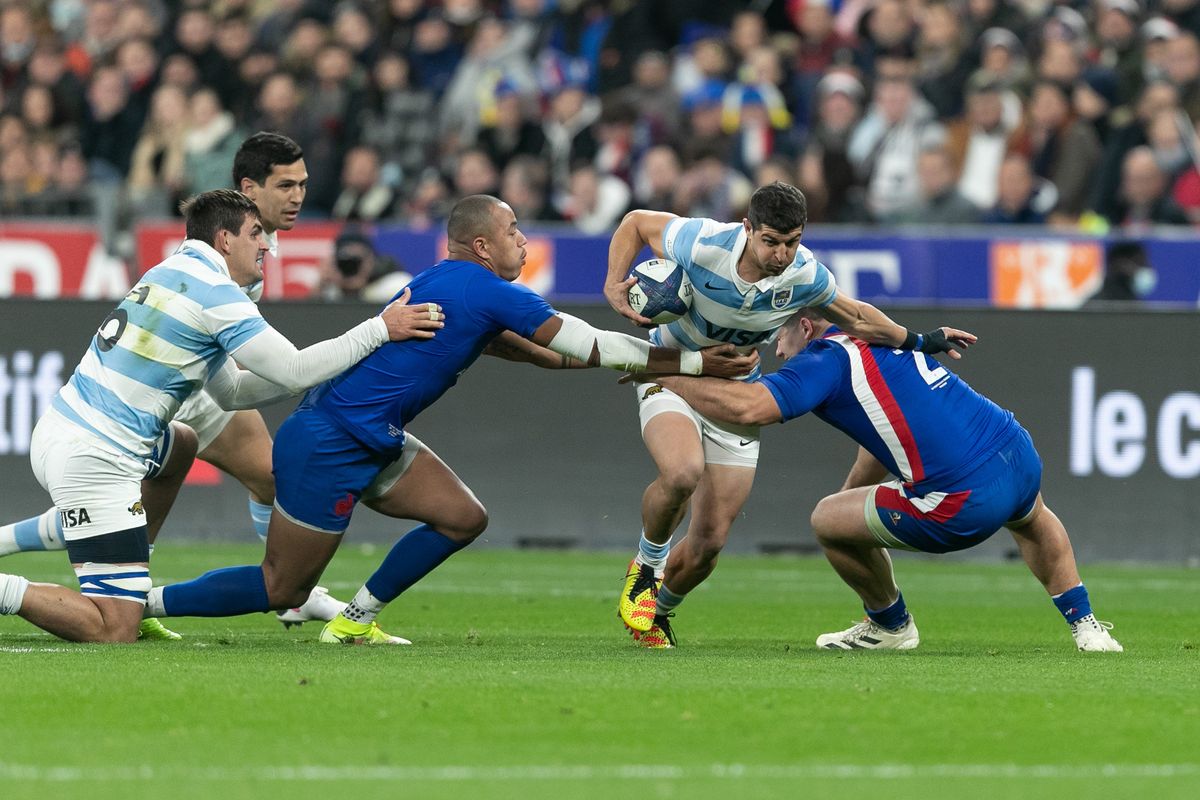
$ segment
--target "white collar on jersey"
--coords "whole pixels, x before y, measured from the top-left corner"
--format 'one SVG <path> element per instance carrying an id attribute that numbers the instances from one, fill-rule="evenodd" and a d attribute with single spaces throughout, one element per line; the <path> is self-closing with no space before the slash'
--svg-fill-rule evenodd
<path id="1" fill-rule="evenodd" d="M 278 231 L 263 234 L 264 238 L 268 245 L 268 252 L 274 257 L 278 257 Z"/>
<path id="2" fill-rule="evenodd" d="M 747 294 L 752 287 L 757 289 L 760 294 L 773 290 L 784 276 L 790 276 L 790 272 L 798 267 L 794 260 L 779 276 L 768 276 L 752 283 L 742 278 L 738 271 L 738 264 L 748 242 L 748 238 L 744 225 L 739 230 L 738 236 L 731 251 L 733 283 L 736 289 L 743 295 Z"/>
<path id="3" fill-rule="evenodd" d="M 187 249 L 195 250 L 205 257 L 205 259 L 214 263 L 225 277 L 230 277 L 227 264 L 223 256 L 210 245 L 200 240 L 187 239 L 180 246 L 178 252 Z"/>

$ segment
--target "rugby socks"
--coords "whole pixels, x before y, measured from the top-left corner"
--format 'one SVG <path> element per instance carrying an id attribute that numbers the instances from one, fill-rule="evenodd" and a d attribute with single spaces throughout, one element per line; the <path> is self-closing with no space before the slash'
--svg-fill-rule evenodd
<path id="1" fill-rule="evenodd" d="M 1076 586 L 1065 592 L 1052 596 L 1053 602 L 1068 624 L 1073 624 L 1078 620 L 1093 613 L 1087 590 L 1082 582 Z"/>
<path id="2" fill-rule="evenodd" d="M 666 543 L 659 544 L 652 542 L 647 539 L 643 530 L 640 538 L 638 551 L 637 562 L 653 568 L 656 575 L 661 575 L 665 566 L 671 545 L 670 537 Z"/>
<path id="3" fill-rule="evenodd" d="M 358 595 L 343 614 L 349 618 L 349 613 L 378 613 L 386 603 L 390 602 L 438 566 L 454 553 L 466 546 L 470 542 L 458 542 L 447 537 L 427 525 L 421 525 L 408 533 L 395 544 L 375 572 L 367 581 L 364 587 L 380 606 L 373 612 L 357 603 Z"/>
<path id="4" fill-rule="evenodd" d="M 368 624 L 374 621 L 376 617 L 386 606 L 386 602 L 380 600 L 369 591 L 366 586 L 362 586 L 351 602 L 340 614 L 346 619 L 359 624 Z"/>
<path id="5" fill-rule="evenodd" d="M 0 573 L 0 615 L 10 615 L 19 613 L 26 592 L 30 583 L 25 577 Z"/>
<path id="6" fill-rule="evenodd" d="M 869 619 L 889 631 L 895 631 L 904 626 L 909 617 L 902 593 L 898 593 L 898 598 L 892 605 L 880 610 L 872 610 L 863 605 Z"/>
<path id="7" fill-rule="evenodd" d="M 38 516 L 5 526 L 0 526 L 0 557 L 18 552 L 33 551 L 60 550 L 65 549 L 65 542 L 62 536 L 61 522 L 57 509 L 52 507 Z"/>
<path id="8" fill-rule="evenodd" d="M 269 611 L 270 606 L 261 565 L 224 568 L 211 571 L 191 581 L 159 587 L 152 590 L 148 602 L 148 616 L 184 616 L 217 617 Z"/>
<path id="9" fill-rule="evenodd" d="M 656 617 L 668 614 L 681 604 L 685 598 L 687 594 L 677 594 L 671 591 L 665 584 L 660 585 L 657 594 L 655 613 Z"/>
<path id="10" fill-rule="evenodd" d="M 248 501 L 249 510 L 254 529 L 261 541 L 265 542 L 267 538 L 267 534 L 273 506 L 269 504 L 259 503 L 251 496 Z"/>

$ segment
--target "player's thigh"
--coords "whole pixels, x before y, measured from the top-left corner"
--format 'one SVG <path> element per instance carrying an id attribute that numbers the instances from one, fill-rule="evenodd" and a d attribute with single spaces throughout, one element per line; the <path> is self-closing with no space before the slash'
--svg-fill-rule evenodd
<path id="1" fill-rule="evenodd" d="M 678 477 L 694 486 L 699 480 L 704 467 L 704 451 L 699 417 L 681 397 L 656 384 L 646 383 L 634 385 L 638 397 L 639 419 L 643 440 L 660 474 L 664 476 Z"/>
<path id="2" fill-rule="evenodd" d="M 810 520 L 814 533 L 823 544 L 876 547 L 887 546 L 873 532 L 868 522 L 869 516 L 877 514 L 874 503 L 874 487 L 859 487 L 827 496 L 821 500 L 813 510 Z"/>
<path id="3" fill-rule="evenodd" d="M 289 605 L 303 601 L 303 597 L 316 584 L 341 542 L 342 534 L 312 530 L 276 511 L 271 516 L 263 568 L 268 595 L 273 601 L 281 599 Z"/>
<path id="4" fill-rule="evenodd" d="M 692 498 L 691 515 L 687 535 L 692 544 L 716 551 L 724 547 L 733 524 L 750 493 L 756 472 L 755 467 L 708 464 L 698 487 Z"/>
<path id="5" fill-rule="evenodd" d="M 487 523 L 486 511 L 469 487 L 430 449 L 410 434 L 406 434 L 405 450 L 401 458 L 383 472 L 364 494 L 363 502 L 371 509 L 391 517 L 418 520 L 453 538 L 472 538 L 482 532 Z"/>
<path id="6" fill-rule="evenodd" d="M 274 477 L 272 473 L 272 439 L 262 416 L 257 410 L 244 410 L 235 412 L 228 422 L 212 441 L 199 452 L 198 456 L 233 476 L 265 502 L 273 501 L 274 495 Z"/>

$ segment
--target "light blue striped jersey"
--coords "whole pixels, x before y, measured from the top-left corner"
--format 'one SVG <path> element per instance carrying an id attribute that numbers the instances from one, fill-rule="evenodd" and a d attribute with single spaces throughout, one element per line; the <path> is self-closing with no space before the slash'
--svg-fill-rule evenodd
<path id="1" fill-rule="evenodd" d="M 664 255 L 684 268 L 693 286 L 693 302 L 688 314 L 676 321 L 657 328 L 651 335 L 653 343 L 693 351 L 711 345 L 730 343 L 747 352 L 754 346 L 770 340 L 785 321 L 802 307 L 824 307 L 836 298 L 836 283 L 830 271 L 805 247 L 799 246 L 793 263 L 779 275 L 751 283 L 737 275 L 737 264 L 747 244 L 747 236 L 742 223 L 723 223 L 701 218 L 675 218 L 665 227 L 662 248 Z"/>
<path id="2" fill-rule="evenodd" d="M 131 455 L 144 459 L 185 399 L 202 387 L 221 366 L 227 357 L 268 327 L 257 307 L 230 277 L 223 257 L 210 246 L 197 240 L 186 240 L 174 254 L 147 272 L 101 325 L 70 379 L 57 393 L 52 407 L 72 422 Z"/>

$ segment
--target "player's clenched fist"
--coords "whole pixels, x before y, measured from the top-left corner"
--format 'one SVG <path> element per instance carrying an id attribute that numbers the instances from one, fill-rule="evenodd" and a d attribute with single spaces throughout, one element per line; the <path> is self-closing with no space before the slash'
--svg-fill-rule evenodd
<path id="1" fill-rule="evenodd" d="M 387 326 L 391 342 L 415 338 L 427 339 L 434 337 L 436 331 L 444 327 L 445 316 L 440 305 L 436 303 L 420 303 L 408 305 L 411 294 L 410 288 L 405 288 L 397 298 L 385 308 L 381 315 Z"/>

